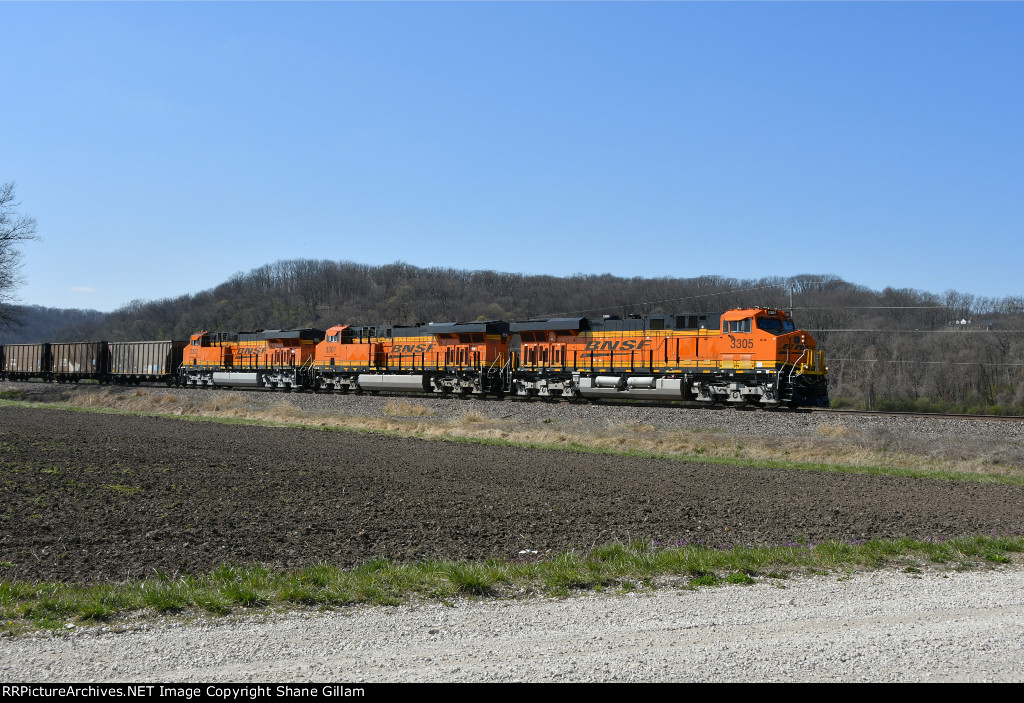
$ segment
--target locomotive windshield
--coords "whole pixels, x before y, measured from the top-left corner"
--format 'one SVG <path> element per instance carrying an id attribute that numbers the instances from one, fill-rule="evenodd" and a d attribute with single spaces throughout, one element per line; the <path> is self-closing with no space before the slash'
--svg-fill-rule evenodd
<path id="1" fill-rule="evenodd" d="M 779 335 L 796 330 L 795 324 L 789 317 L 783 320 L 776 318 L 762 317 L 757 319 L 757 325 L 759 329 L 763 330 L 775 335 Z"/>

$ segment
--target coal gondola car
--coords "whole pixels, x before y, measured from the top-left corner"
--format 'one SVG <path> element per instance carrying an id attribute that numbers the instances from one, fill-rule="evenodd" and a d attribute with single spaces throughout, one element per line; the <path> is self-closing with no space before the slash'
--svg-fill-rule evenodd
<path id="1" fill-rule="evenodd" d="M 10 344 L 4 345 L 4 358 L 3 377 L 7 380 L 27 380 L 34 379 L 50 380 L 51 358 L 50 351 L 51 347 L 50 343 L 38 343 L 36 344 Z"/>
<path id="2" fill-rule="evenodd" d="M 76 383 L 84 379 L 94 379 L 103 380 L 109 367 L 109 350 L 107 341 L 92 342 L 50 343 L 50 357 L 51 361 L 49 379 L 63 383 Z"/>
<path id="3" fill-rule="evenodd" d="M 172 384 L 177 383 L 177 374 L 182 362 L 184 348 L 189 344 L 185 341 L 173 340 L 126 342 L 112 342 L 108 344 L 109 372 L 105 380 L 119 384 L 138 384 L 144 382 Z"/>

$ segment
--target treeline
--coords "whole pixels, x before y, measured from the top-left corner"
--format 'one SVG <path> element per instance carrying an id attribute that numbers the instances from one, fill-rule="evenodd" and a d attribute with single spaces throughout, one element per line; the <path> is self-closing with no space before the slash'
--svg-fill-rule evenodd
<path id="1" fill-rule="evenodd" d="M 8 309 L 17 323 L 7 328 L 0 329 L 0 344 L 29 343 L 54 340 L 64 335 L 66 331 L 84 324 L 99 324 L 106 318 L 107 314 L 93 310 L 51 308 L 42 306 L 12 306 Z"/>
<path id="2" fill-rule="evenodd" d="M 76 319 L 62 329 L 38 338 L 62 342 L 87 339 L 123 340 L 185 338 L 198 330 L 250 330 L 270 328 L 327 327 L 337 324 L 399 324 L 486 319 L 516 320 L 539 316 L 586 316 L 643 314 L 665 312 L 718 312 L 735 307 L 790 307 L 791 296 L 797 325 L 815 335 L 826 355 L 834 404 L 878 409 L 905 408 L 1024 414 L 1024 298 L 982 298 L 954 291 L 937 294 L 911 289 L 872 290 L 828 274 L 740 279 L 717 276 L 685 278 L 622 278 L 609 275 L 537 276 L 497 272 L 415 267 L 401 262 L 382 267 L 323 260 L 294 260 L 272 263 L 232 277 L 213 289 L 166 300 L 133 302 L 116 311 L 93 319 Z"/>

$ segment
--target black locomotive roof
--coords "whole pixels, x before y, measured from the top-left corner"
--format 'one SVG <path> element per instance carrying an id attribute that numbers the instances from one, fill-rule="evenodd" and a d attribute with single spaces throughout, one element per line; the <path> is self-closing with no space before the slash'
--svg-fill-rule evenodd
<path id="1" fill-rule="evenodd" d="M 600 318 L 559 318 L 537 319 L 511 323 L 511 332 L 559 330 L 586 331 L 636 331 L 684 329 L 689 330 L 709 329 L 716 330 L 720 328 L 720 313 L 708 313 L 685 313 L 657 314 L 627 319 L 611 316 Z"/>
<path id="2" fill-rule="evenodd" d="M 677 313 L 648 315 L 642 318 L 632 319 L 609 318 L 605 319 L 590 319 L 592 329 L 596 331 L 647 331 L 670 330 L 698 330 L 702 329 L 715 330 L 719 329 L 721 313 Z"/>
<path id="3" fill-rule="evenodd" d="M 426 329 L 429 333 L 436 334 L 453 334 L 476 333 L 498 334 L 507 333 L 509 330 L 509 323 L 501 320 L 490 320 L 465 323 L 430 323 L 426 325 Z"/>
<path id="4" fill-rule="evenodd" d="M 581 317 L 579 318 L 558 318 L 538 319 L 520 322 L 515 322 L 511 323 L 511 332 L 532 331 L 557 330 L 585 330 L 590 329 L 589 319 Z"/>
<path id="5" fill-rule="evenodd" d="M 241 332 L 237 333 L 237 341 L 259 341 L 275 339 L 294 339 L 318 341 L 322 340 L 325 335 L 325 331 L 311 328 L 300 328 L 302 329 L 280 330 L 262 330 L 250 332 Z"/>
<path id="6" fill-rule="evenodd" d="M 462 323 L 431 323 L 412 326 L 405 326 L 383 327 L 378 328 L 378 335 L 387 336 L 385 330 L 390 330 L 392 337 L 409 337 L 426 335 L 484 333 L 489 334 L 504 334 L 509 332 L 509 323 L 501 320 L 493 320 Z"/>

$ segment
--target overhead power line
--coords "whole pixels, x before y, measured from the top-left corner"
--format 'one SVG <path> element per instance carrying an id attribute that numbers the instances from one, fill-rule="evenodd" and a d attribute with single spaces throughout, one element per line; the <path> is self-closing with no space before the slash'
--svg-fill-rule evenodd
<path id="1" fill-rule="evenodd" d="M 927 365 L 932 364 L 974 366 L 994 366 L 1017 367 L 1024 366 L 1024 362 L 1015 362 L 1011 363 L 1003 362 L 962 362 L 940 361 L 898 360 L 862 359 L 826 358 L 826 363 L 829 364 L 836 362 L 877 363 L 903 364 Z"/>
<path id="2" fill-rule="evenodd" d="M 793 310 L 825 310 L 848 309 L 899 309 L 903 310 L 948 309 L 955 306 L 944 305 L 926 306 L 887 306 L 845 305 L 841 306 L 837 305 L 836 306 L 818 307 L 794 307 Z"/>
<path id="3" fill-rule="evenodd" d="M 829 333 L 850 332 L 863 333 L 867 332 L 874 333 L 932 333 L 955 334 L 964 334 L 985 333 L 989 334 L 1001 332 L 1013 332 L 1015 333 L 1024 332 L 1022 329 L 960 329 L 951 326 L 947 327 L 943 327 L 934 329 L 878 329 L 856 328 L 831 329 L 817 328 L 801 328 L 805 331 L 810 332 L 825 332 Z"/>
<path id="4" fill-rule="evenodd" d="M 594 308 L 542 314 L 537 317 L 547 317 L 570 316 L 592 312 L 596 312 L 624 307 L 641 307 L 681 301 L 702 299 L 719 296 L 745 293 L 763 290 L 771 290 L 780 296 L 787 296 L 788 292 L 775 285 L 755 287 L 642 302 L 631 302 L 607 305 Z M 780 305 L 774 307 L 795 311 L 872 310 L 943 310 L 956 311 L 960 315 L 1020 314 L 1024 311 L 1001 313 L 993 311 L 970 312 L 958 305 L 843 305 L 821 306 L 796 306 Z"/>

